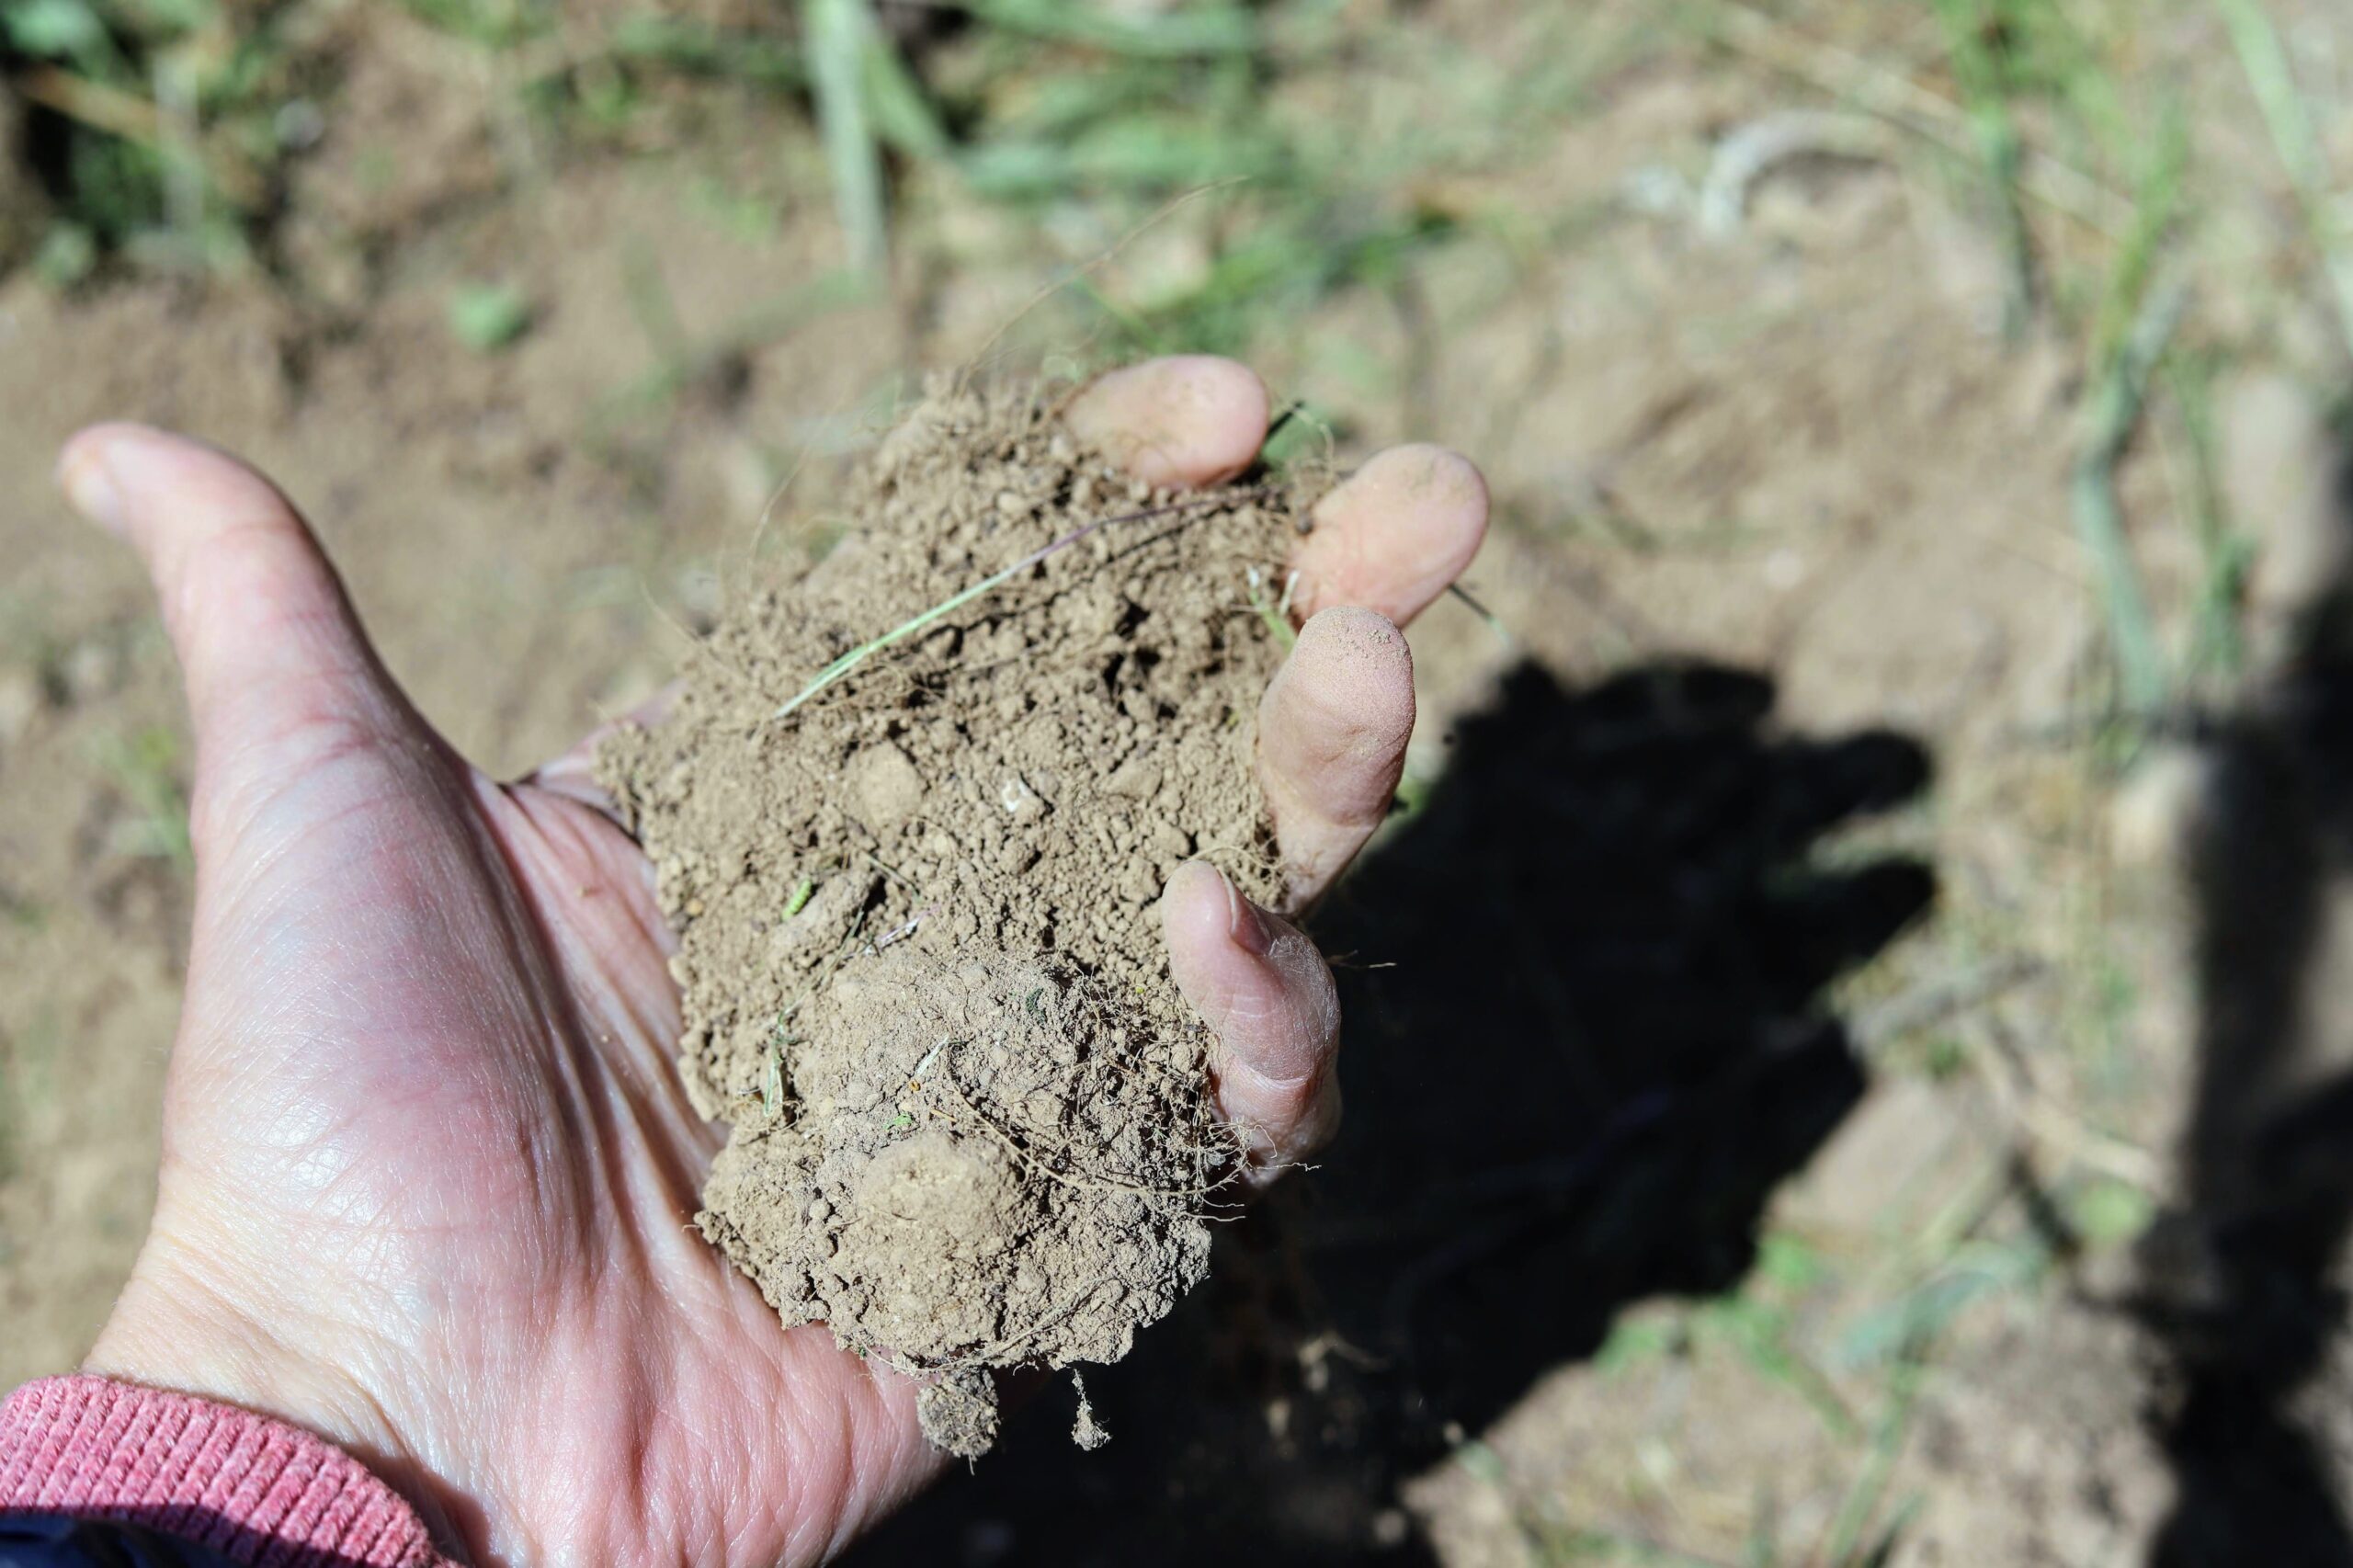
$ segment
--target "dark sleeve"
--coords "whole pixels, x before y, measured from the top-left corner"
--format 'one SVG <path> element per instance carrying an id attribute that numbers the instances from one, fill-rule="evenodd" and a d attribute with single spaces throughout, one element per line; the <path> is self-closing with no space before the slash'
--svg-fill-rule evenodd
<path id="1" fill-rule="evenodd" d="M 16 1515 L 0 1517 L 0 1568 L 234 1568 L 230 1560 L 195 1543 L 155 1533 L 132 1524 L 55 1515 Z"/>

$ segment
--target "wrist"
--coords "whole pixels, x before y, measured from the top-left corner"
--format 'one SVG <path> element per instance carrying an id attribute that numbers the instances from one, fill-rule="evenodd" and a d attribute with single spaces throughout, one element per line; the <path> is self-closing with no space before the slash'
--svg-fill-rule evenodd
<path id="1" fill-rule="evenodd" d="M 312 1343 L 315 1335 L 293 1334 L 283 1321 L 273 1327 L 249 1308 L 225 1298 L 193 1271 L 177 1267 L 167 1250 L 151 1238 L 82 1366 L 84 1373 L 199 1396 L 290 1422 L 352 1451 L 407 1452 L 381 1403 L 369 1399 L 332 1354 Z"/>
<path id="2" fill-rule="evenodd" d="M 180 1267 L 160 1235 L 153 1235 L 80 1369 L 87 1376 L 203 1400 L 278 1422 L 331 1444 L 412 1506 L 436 1540 L 461 1544 L 466 1555 L 479 1561 L 482 1542 L 459 1525 L 480 1517 L 431 1471 L 406 1419 L 368 1388 L 355 1371 L 367 1358 L 337 1350 L 347 1332 L 335 1325 L 301 1324 L 298 1311 L 288 1306 L 273 1322 L 213 1289 L 194 1270 Z M 405 1389 L 425 1386 L 413 1379 L 403 1379 Z"/>
<path id="3" fill-rule="evenodd" d="M 413 1506 L 358 1460 L 296 1426 L 222 1403 L 88 1374 L 37 1380 L 0 1399 L 0 1511 L 119 1522 L 183 1540 L 248 1568 L 454 1568 Z"/>

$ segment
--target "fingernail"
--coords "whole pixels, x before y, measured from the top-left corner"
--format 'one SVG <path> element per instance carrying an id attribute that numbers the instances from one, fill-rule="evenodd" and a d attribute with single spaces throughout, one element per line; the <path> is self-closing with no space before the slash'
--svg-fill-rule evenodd
<path id="1" fill-rule="evenodd" d="M 1273 934 L 1265 917 L 1221 869 L 1219 874 L 1227 892 L 1229 906 L 1229 931 L 1232 937 L 1243 949 L 1256 956 L 1265 956 L 1271 947 Z"/>
<path id="2" fill-rule="evenodd" d="M 58 481 L 70 505 L 85 518 L 119 538 L 125 531 L 119 494 L 105 460 L 105 443 L 95 440 L 83 440 L 70 445 L 60 460 Z"/>

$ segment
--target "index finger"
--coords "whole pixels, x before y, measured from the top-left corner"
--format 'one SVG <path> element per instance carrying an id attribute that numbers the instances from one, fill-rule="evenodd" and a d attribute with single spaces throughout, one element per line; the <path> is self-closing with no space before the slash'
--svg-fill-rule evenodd
<path id="1" fill-rule="evenodd" d="M 1235 361 L 1212 356 L 1180 356 L 1154 359 L 1103 374 L 1076 394 L 1063 411 L 1063 423 L 1078 437 L 1097 447 L 1148 483 L 1182 488 L 1204 487 L 1235 477 L 1255 460 L 1267 435 L 1270 398 L 1256 372 Z"/>
<path id="2" fill-rule="evenodd" d="M 1314 505 L 1312 529 L 1294 551 L 1291 563 L 1300 575 L 1292 608 L 1302 619 L 1325 608 L 1347 605 L 1374 609 L 1400 627 L 1406 625 L 1455 581 L 1479 550 L 1489 518 L 1489 494 L 1483 477 L 1468 459 L 1444 447 L 1415 443 L 1381 451 Z"/>

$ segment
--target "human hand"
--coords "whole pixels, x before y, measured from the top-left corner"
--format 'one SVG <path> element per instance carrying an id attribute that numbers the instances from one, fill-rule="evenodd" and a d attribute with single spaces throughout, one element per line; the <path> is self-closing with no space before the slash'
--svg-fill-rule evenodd
<path id="1" fill-rule="evenodd" d="M 198 881 L 183 1018 L 168 1070 L 159 1196 L 151 1233 L 86 1369 L 232 1402 L 302 1425 L 356 1452 L 417 1502 L 443 1537 L 478 1562 L 810 1562 L 828 1555 L 932 1474 L 938 1461 L 917 1432 L 913 1384 L 838 1350 L 822 1325 L 790 1329 L 689 1223 L 721 1132 L 688 1107 L 673 1064 L 679 1006 L 646 858 L 610 817 L 580 748 L 517 784 L 498 784 L 458 757 L 391 682 L 307 528 L 267 481 L 208 447 L 120 425 L 86 430 L 66 448 L 60 476 L 75 506 L 141 553 L 182 665 L 197 745 L 190 814 Z M 1261 766 L 1297 903 L 1326 886 L 1386 812 L 1413 720 L 1411 665 L 1395 626 L 1440 593 L 1477 547 L 1486 494 L 1468 462 L 1427 448 L 1379 456 L 1323 503 L 1295 561 L 1310 620 L 1262 706 Z M 1220 1102 L 1270 1168 L 1330 1130 L 1337 1017 L 1328 972 L 1307 938 L 1198 865 L 1176 876 L 1164 901 L 1175 976 L 1218 1032 Z M 1267 398 L 1254 375 L 1231 362 L 1186 358 L 1114 372 L 1073 402 L 1071 424 L 1155 483 L 1207 483 L 1245 468 L 1266 434 Z"/>

